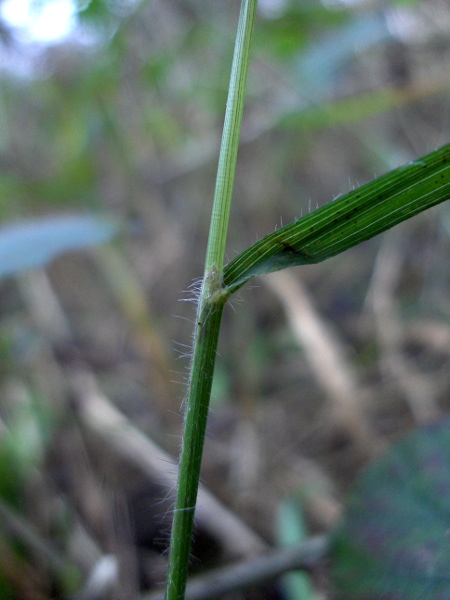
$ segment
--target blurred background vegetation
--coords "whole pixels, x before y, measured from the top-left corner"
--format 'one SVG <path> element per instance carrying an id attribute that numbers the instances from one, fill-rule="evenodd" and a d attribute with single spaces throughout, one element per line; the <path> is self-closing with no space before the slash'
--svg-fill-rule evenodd
<path id="1" fill-rule="evenodd" d="M 123 222 L 123 233 L 112 244 L 58 258 L 47 268 L 7 279 L 0 283 L 0 597 L 20 600 L 75 597 L 81 599 L 136 597 L 164 581 L 173 467 L 158 450 L 177 457 L 182 421 L 182 402 L 194 313 L 192 284 L 201 276 L 239 5 L 238 0 L 78 0 L 1 1 L 0 6 L 0 219 L 4 223 L 46 215 L 93 212 L 111 215 Z M 310 533 L 326 532 L 339 516 L 349 486 L 362 466 L 404 431 L 447 412 L 450 404 L 450 212 L 446 203 L 326 263 L 270 276 L 243 290 L 225 313 L 203 469 L 203 483 L 242 523 L 242 544 L 230 545 L 200 511 L 193 571 L 246 557 L 252 544 L 277 544 L 280 510 L 294 502 Z M 450 127 L 450 7 L 445 0 L 402 1 L 260 0 L 237 173 L 228 249 L 230 259 L 261 236 L 386 171 L 448 142 Z M 55 40 L 31 26 L 60 5 L 71 14 L 67 34 Z M 291 598 L 288 586 L 276 582 L 227 597 L 235 599 Z M 314 576 L 314 598 L 332 597 L 325 572 Z M 13 4 L 29 11 L 27 23 L 14 20 Z M 143 457 L 156 452 L 151 469 Z"/>

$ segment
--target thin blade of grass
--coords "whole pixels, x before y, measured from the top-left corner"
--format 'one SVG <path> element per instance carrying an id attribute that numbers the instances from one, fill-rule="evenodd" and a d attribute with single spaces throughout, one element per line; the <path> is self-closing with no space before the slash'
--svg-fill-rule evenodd
<path id="1" fill-rule="evenodd" d="M 450 198 L 450 143 L 439 149 L 394 170 L 344 195 L 328 204 L 261 239 L 229 263 L 224 270 L 224 287 L 230 295 L 253 277 L 294 266 L 317 263 L 340 253 L 364 241 L 425 210 Z"/>
<path id="2" fill-rule="evenodd" d="M 280 503 L 277 513 L 277 536 L 279 545 L 288 547 L 303 542 L 307 539 L 307 529 L 301 505 L 292 498 L 286 498 Z M 284 593 L 286 600 L 314 600 L 314 594 L 309 575 L 305 572 L 294 570 L 283 575 L 281 579 Z"/>

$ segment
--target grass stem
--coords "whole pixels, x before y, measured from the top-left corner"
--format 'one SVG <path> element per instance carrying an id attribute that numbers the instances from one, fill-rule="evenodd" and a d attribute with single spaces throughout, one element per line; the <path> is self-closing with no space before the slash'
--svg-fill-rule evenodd
<path id="1" fill-rule="evenodd" d="M 249 61 L 251 37 L 256 10 L 257 0 L 243 0 L 239 19 L 219 162 L 203 280 L 195 326 L 194 341 L 179 471 L 177 494 L 173 518 L 166 595 L 166 600 L 183 600 L 185 593 L 200 472 L 212 382 L 222 313 L 228 294 L 223 288 L 223 263 L 242 118 Z"/>

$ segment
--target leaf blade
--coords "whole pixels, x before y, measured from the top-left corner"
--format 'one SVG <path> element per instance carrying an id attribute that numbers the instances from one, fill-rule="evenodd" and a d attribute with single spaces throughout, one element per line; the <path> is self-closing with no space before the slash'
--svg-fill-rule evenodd
<path id="1" fill-rule="evenodd" d="M 242 253 L 224 268 L 224 285 L 230 295 L 251 278 L 293 266 L 320 262 L 344 251 L 364 241 L 425 210 L 450 198 L 450 143 L 439 149 L 394 170 L 350 192 L 309 214 L 264 237 Z"/>

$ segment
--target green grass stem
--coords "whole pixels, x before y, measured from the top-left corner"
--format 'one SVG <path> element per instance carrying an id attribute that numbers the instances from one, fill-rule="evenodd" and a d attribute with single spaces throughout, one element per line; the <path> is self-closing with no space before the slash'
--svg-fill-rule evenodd
<path id="1" fill-rule="evenodd" d="M 180 600 L 184 599 L 189 564 L 191 543 L 203 448 L 218 339 L 223 308 L 228 295 L 222 288 L 224 255 L 242 118 L 249 61 L 250 47 L 257 0 L 242 0 L 232 68 L 224 127 L 205 265 L 205 270 L 196 319 L 192 359 L 180 462 L 177 494 L 173 518 L 166 595 L 166 600 Z"/>

